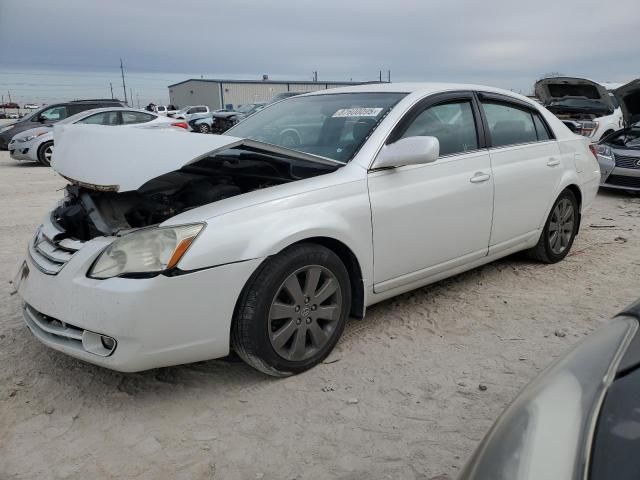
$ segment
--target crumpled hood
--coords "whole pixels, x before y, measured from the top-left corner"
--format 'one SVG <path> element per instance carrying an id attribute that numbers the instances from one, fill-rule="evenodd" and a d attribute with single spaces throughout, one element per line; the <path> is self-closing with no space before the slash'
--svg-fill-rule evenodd
<path id="1" fill-rule="evenodd" d="M 136 190 L 150 180 L 162 175 L 179 169 L 203 158 L 237 146 L 242 146 L 267 152 L 333 165 L 343 165 L 339 162 L 251 140 L 222 135 L 203 135 L 187 134 L 176 129 L 116 128 L 97 125 L 86 125 L 71 124 L 54 126 L 54 137 L 55 147 L 52 162 L 53 169 L 68 180 L 86 187 L 101 190 L 122 192 Z"/>
<path id="2" fill-rule="evenodd" d="M 640 92 L 640 79 L 636 79 L 616 89 L 614 93 L 620 105 L 623 115 L 625 123 L 628 127 L 632 123 L 637 123 L 640 119 Z"/>
<path id="3" fill-rule="evenodd" d="M 121 192 L 135 190 L 151 179 L 181 168 L 204 157 L 213 152 L 240 144 L 243 140 L 233 137 L 209 135 L 192 135 L 172 129 L 124 129 L 93 125 L 55 125 L 54 130 L 54 138 L 55 146 L 52 164 L 53 169 L 62 176 L 77 183 L 100 189 Z"/>
<path id="4" fill-rule="evenodd" d="M 585 97 L 589 99 L 598 100 L 602 101 L 607 106 L 613 109 L 614 107 L 606 88 L 602 85 L 589 79 L 569 77 L 554 77 L 550 78 L 545 78 L 537 81 L 534 88 L 536 97 L 540 99 L 545 107 L 552 102 L 568 97 Z"/>

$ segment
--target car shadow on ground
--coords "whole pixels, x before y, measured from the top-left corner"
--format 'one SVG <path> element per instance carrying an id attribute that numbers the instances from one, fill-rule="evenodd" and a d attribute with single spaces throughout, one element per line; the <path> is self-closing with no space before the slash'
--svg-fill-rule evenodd
<path id="1" fill-rule="evenodd" d="M 11 160 L 4 162 L 0 163 L 0 168 L 13 168 L 17 167 L 24 168 L 40 167 L 44 167 L 46 166 L 38 162 L 28 161 L 18 161 Z"/>

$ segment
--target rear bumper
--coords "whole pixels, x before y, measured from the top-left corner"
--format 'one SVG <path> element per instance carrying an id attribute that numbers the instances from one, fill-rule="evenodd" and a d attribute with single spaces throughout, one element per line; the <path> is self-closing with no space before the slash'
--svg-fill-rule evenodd
<path id="1" fill-rule="evenodd" d="M 25 323 L 39 340 L 47 346 L 81 360 L 115 370 L 128 372 L 218 358 L 228 354 L 231 322 L 236 301 L 247 280 L 260 263 L 259 259 L 220 266 L 173 277 L 161 276 L 145 279 L 131 279 L 117 278 L 102 280 L 87 278 L 86 272 L 105 245 L 105 238 L 98 242 L 89 242 L 71 258 L 57 274 L 53 275 L 42 272 L 29 255 L 16 279 L 16 288 L 24 304 Z M 116 341 L 115 349 L 106 356 L 100 348 L 100 334 L 112 338 Z"/>
<path id="2" fill-rule="evenodd" d="M 599 160 L 601 167 L 601 180 L 600 185 L 603 187 L 627 190 L 640 191 L 640 168 L 638 169 L 623 168 L 617 167 L 611 162 L 607 162 L 600 159 Z"/>

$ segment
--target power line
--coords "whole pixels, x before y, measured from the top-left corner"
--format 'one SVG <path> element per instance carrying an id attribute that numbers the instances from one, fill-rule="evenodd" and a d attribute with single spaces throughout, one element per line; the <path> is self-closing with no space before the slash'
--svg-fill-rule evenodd
<path id="1" fill-rule="evenodd" d="M 122 59 L 120 57 L 120 66 L 122 77 L 122 82 L 124 94 L 124 100 L 125 104 L 128 104 L 127 99 L 126 85 L 125 82 L 124 72 Z"/>

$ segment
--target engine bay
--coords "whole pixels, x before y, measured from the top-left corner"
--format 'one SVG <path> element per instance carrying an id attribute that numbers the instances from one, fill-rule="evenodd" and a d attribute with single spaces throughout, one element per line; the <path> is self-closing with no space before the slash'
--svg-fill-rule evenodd
<path id="1" fill-rule="evenodd" d="M 339 167 L 241 149 L 243 150 L 229 150 L 223 154 L 207 157 L 180 169 L 154 178 L 135 191 L 120 192 L 97 191 L 80 185 L 68 185 L 64 202 L 53 211 L 53 219 L 69 237 L 84 241 L 100 236 L 114 235 L 119 232 L 156 225 L 182 212 L 242 194 L 332 172 Z"/>

